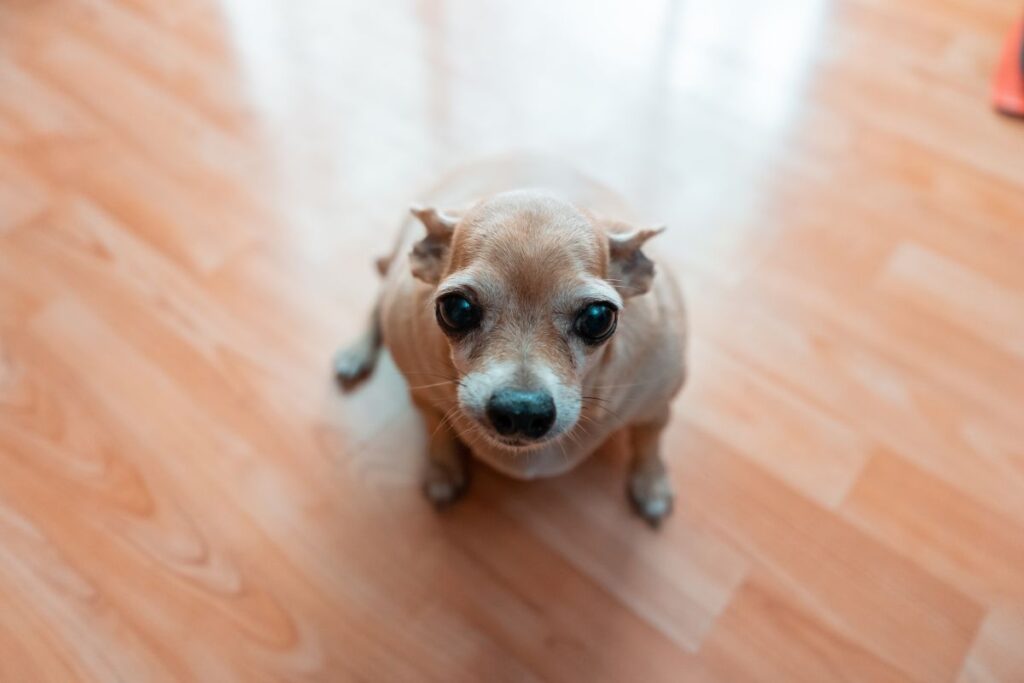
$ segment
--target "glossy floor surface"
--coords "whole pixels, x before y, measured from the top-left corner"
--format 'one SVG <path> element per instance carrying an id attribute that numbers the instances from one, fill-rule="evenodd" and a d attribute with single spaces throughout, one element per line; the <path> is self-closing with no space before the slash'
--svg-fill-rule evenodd
<path id="1" fill-rule="evenodd" d="M 35 681 L 1012 681 L 1024 681 L 1024 126 L 988 111 L 989 84 L 1004 34 L 1022 9 L 1017 0 L 740 0 L 594 4 L 590 2 L 286 2 L 282 0 L 7 0 L 0 4 L 0 681 Z M 333 350 L 359 330 L 376 288 L 372 257 L 384 253 L 405 207 L 445 170 L 470 158 L 524 150 L 565 158 L 623 192 L 643 215 L 671 226 L 660 242 L 661 265 L 681 274 L 692 311 L 692 373 L 666 437 L 679 498 L 674 518 L 654 533 L 626 510 L 623 456 L 611 448 L 565 478 L 516 484 L 478 467 L 467 499 L 439 516 L 418 492 L 425 435 L 390 364 L 362 392 L 342 397 L 327 371 Z"/>

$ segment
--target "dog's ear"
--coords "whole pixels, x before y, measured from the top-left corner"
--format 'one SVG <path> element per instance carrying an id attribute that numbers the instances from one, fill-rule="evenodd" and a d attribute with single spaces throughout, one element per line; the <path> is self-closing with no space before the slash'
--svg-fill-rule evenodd
<path id="1" fill-rule="evenodd" d="M 632 228 L 624 232 L 608 232 L 609 255 L 608 279 L 624 298 L 646 293 L 650 288 L 654 275 L 654 264 L 643 252 L 641 248 L 647 240 L 665 231 L 665 225 L 652 228 Z"/>
<path id="2" fill-rule="evenodd" d="M 431 284 L 436 284 L 441 277 L 458 217 L 450 212 L 440 211 L 431 207 L 426 208 L 414 205 L 409 210 L 426 228 L 426 236 L 414 244 L 410 257 L 412 273 L 416 278 Z"/>

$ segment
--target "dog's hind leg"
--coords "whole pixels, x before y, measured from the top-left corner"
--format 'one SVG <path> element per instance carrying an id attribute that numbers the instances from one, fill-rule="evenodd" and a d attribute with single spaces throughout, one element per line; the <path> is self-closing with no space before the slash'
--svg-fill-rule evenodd
<path id="1" fill-rule="evenodd" d="M 337 353 L 334 359 L 334 369 L 335 375 L 342 388 L 346 390 L 352 389 L 371 374 L 379 357 L 383 341 L 380 322 L 379 305 L 376 305 L 370 317 L 366 330 L 351 344 Z"/>
<path id="2" fill-rule="evenodd" d="M 380 317 L 380 304 L 379 299 L 370 316 L 367 327 L 363 334 L 350 345 L 337 353 L 334 358 L 334 370 L 336 378 L 343 389 L 347 391 L 355 387 L 371 375 L 379 357 L 383 341 Z M 412 220 L 406 220 L 397 234 L 396 240 L 389 254 L 375 259 L 375 266 L 379 275 L 384 278 L 402 250 L 408 232 L 412 224 Z"/>

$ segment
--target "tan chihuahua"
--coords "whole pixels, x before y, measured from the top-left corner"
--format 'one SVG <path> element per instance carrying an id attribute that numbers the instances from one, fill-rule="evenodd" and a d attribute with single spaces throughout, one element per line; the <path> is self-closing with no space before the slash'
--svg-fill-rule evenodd
<path id="1" fill-rule="evenodd" d="M 346 388 L 369 376 L 384 344 L 410 385 L 411 399 L 423 416 L 430 434 L 425 493 L 437 506 L 452 502 L 467 488 L 467 451 L 505 474 L 522 479 L 559 475 L 577 465 L 617 432 L 626 429 L 633 454 L 627 492 L 637 512 L 654 526 L 671 512 L 673 491 L 660 450 L 660 435 L 669 418 L 669 403 L 684 383 L 685 315 L 679 288 L 668 272 L 654 278 L 654 266 L 641 247 L 663 228 L 640 228 L 604 216 L 623 216 L 624 206 L 608 190 L 571 170 L 548 161 L 528 159 L 493 162 L 466 169 L 435 191 L 430 207 L 414 207 L 391 255 L 377 262 L 385 281 L 365 335 L 336 357 L 336 374 Z M 523 186 L 546 188 L 541 190 L 498 191 Z"/>

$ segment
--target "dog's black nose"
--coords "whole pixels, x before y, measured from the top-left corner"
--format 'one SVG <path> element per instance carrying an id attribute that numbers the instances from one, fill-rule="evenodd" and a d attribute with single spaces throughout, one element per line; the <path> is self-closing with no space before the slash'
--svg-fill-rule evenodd
<path id="1" fill-rule="evenodd" d="M 556 410 L 552 396 L 547 391 L 523 391 L 508 389 L 495 391 L 488 402 L 486 411 L 488 418 L 496 431 L 503 436 L 521 435 L 533 439 L 537 439 L 549 431 L 555 420 Z"/>

